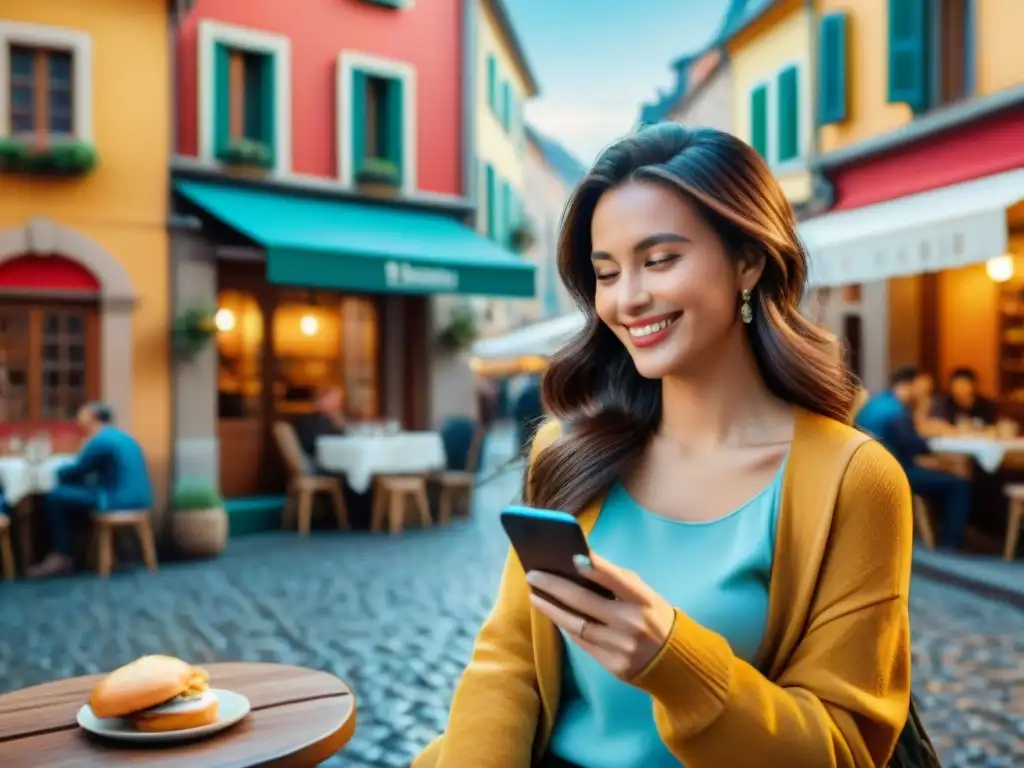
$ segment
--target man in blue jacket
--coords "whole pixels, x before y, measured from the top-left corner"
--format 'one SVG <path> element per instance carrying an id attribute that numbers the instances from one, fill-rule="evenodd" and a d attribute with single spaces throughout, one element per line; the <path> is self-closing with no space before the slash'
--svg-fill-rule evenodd
<path id="1" fill-rule="evenodd" d="M 134 438 L 113 425 L 113 410 L 101 403 L 90 403 L 80 408 L 77 419 L 88 438 L 75 460 L 61 467 L 57 473 L 58 485 L 43 498 L 43 511 L 52 541 L 52 550 L 41 562 L 29 569 L 28 574 L 31 578 L 47 577 L 70 570 L 73 566 L 72 551 L 75 518 L 98 512 L 150 509 L 153 502 L 153 492 L 143 451 Z"/>
<path id="2" fill-rule="evenodd" d="M 890 389 L 870 398 L 857 414 L 854 425 L 875 437 L 901 464 L 907 476 L 912 491 L 943 509 L 944 519 L 938 543 L 941 548 L 954 549 L 962 544 L 972 505 L 972 487 L 970 481 L 962 477 L 923 466 L 918 461 L 919 457 L 930 454 L 931 450 L 916 428 L 913 415 L 923 395 L 922 374 L 915 367 L 903 367 L 894 372 L 891 378 Z"/>

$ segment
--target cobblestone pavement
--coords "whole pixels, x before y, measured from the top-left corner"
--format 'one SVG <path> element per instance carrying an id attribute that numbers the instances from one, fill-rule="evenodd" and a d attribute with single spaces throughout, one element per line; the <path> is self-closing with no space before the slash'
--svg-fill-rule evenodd
<path id="1" fill-rule="evenodd" d="M 514 498 L 517 476 L 512 473 L 480 490 L 476 517 L 441 530 L 412 531 L 395 538 L 324 533 L 300 542 L 294 535 L 271 534 L 233 541 L 228 553 L 214 562 L 166 565 L 156 574 L 129 571 L 103 583 L 91 576 L 49 582 L 0 585 L 0 693 L 63 677 L 102 672 L 144 653 L 167 652 L 195 661 L 236 660 L 288 662 L 332 671 L 353 685 L 360 704 L 358 732 L 349 747 L 329 765 L 356 768 L 407 766 L 413 753 L 443 728 L 451 689 L 470 651 L 473 636 L 492 600 L 505 547 L 495 512 Z M 916 683 L 926 724 L 942 750 L 946 767 L 1024 765 L 1024 614 L 948 587 L 917 580 L 912 595 Z"/>

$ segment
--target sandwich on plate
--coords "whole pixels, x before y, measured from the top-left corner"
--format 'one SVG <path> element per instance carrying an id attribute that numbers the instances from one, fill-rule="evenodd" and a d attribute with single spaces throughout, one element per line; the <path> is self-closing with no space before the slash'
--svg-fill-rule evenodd
<path id="1" fill-rule="evenodd" d="M 206 671 L 174 657 L 154 655 L 142 657 L 110 673 L 93 689 L 89 704 L 96 718 L 124 718 L 134 730 L 146 732 L 163 732 L 187 730 L 215 723 L 218 719 L 218 698 L 209 688 L 209 676 Z"/>

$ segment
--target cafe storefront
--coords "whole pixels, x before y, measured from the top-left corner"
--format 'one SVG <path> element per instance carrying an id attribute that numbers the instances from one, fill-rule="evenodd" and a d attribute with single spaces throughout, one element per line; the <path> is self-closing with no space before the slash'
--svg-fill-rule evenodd
<path id="1" fill-rule="evenodd" d="M 317 390 L 330 385 L 342 386 L 350 419 L 366 421 L 397 421 L 405 430 L 425 429 L 433 423 L 432 369 L 436 340 L 431 297 L 456 294 L 531 297 L 534 289 L 533 266 L 476 233 L 465 222 L 472 213 L 390 200 L 380 201 L 211 178 L 174 177 L 177 228 L 172 233 L 176 322 L 204 315 L 213 326 L 209 346 L 193 355 L 183 354 L 176 368 L 176 477 L 217 479 L 225 497 L 238 497 L 280 492 L 285 476 L 271 432 L 274 421 L 290 420 L 311 409 Z"/>

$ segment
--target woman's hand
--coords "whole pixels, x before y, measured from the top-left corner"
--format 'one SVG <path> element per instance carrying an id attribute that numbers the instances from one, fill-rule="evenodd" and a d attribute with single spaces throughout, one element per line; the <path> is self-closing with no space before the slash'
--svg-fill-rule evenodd
<path id="1" fill-rule="evenodd" d="M 566 610 L 535 594 L 531 595 L 531 601 L 542 613 L 568 634 L 570 638 L 612 674 L 625 681 L 629 681 L 645 669 L 665 644 L 672 629 L 675 615 L 673 607 L 632 572 L 620 568 L 593 554 L 590 559 L 577 555 L 576 567 L 583 576 L 613 592 L 617 599 L 607 599 L 566 579 L 552 574 L 532 571 L 526 575 L 529 583 L 566 606 Z"/>

